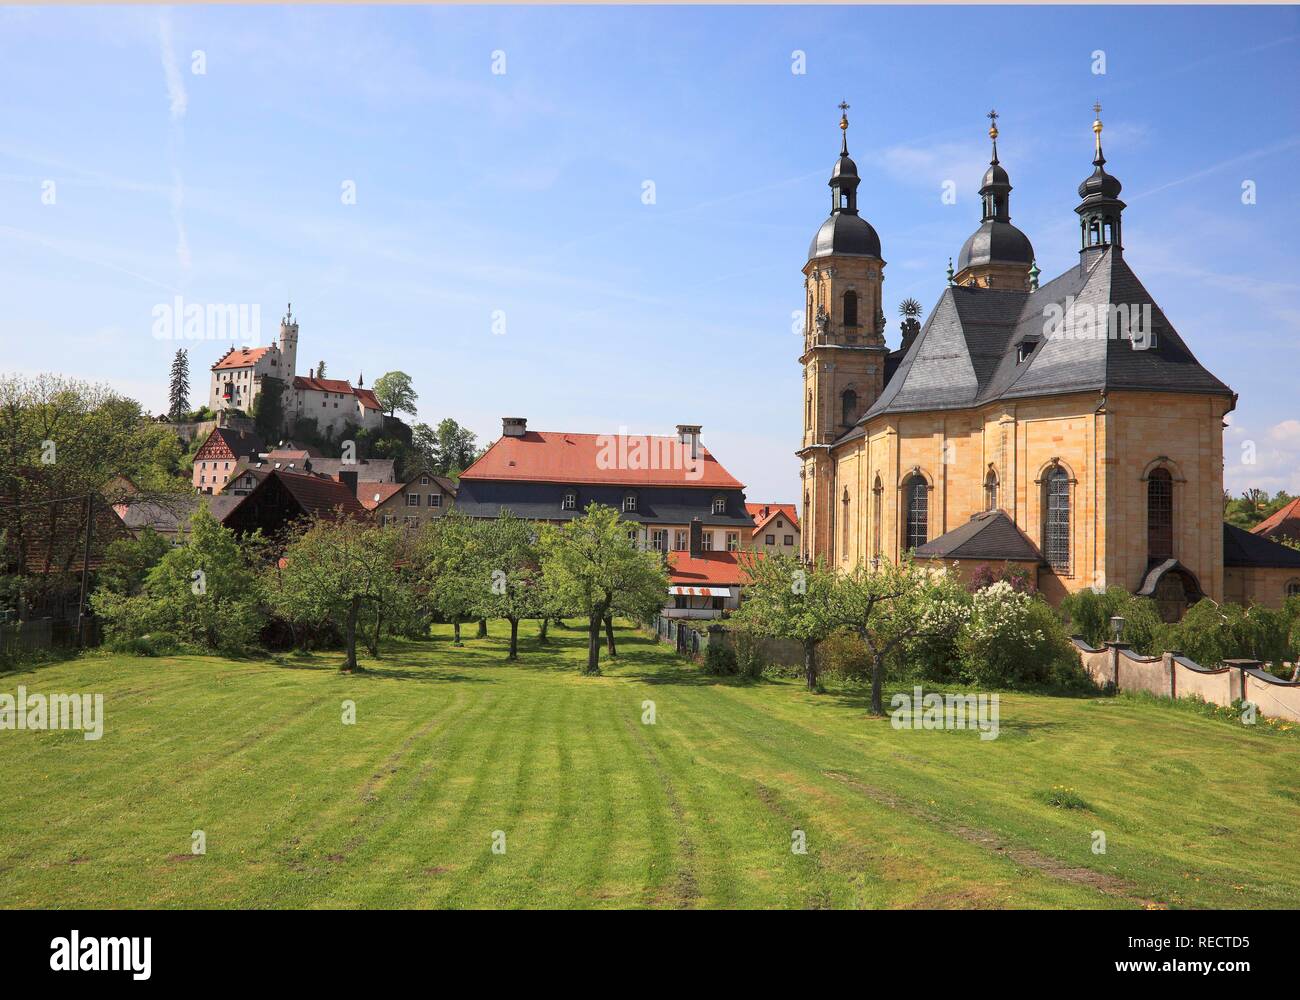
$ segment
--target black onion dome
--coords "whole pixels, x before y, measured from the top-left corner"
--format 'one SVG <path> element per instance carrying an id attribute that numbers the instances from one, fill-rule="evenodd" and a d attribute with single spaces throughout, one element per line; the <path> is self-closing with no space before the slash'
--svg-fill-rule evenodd
<path id="1" fill-rule="evenodd" d="M 810 259 L 834 254 L 881 257 L 881 246 L 879 236 L 869 222 L 857 214 L 835 213 L 824 221 L 812 239 L 808 255 Z"/>
<path id="2" fill-rule="evenodd" d="M 996 161 L 991 163 L 984 176 L 981 183 L 981 189 L 993 186 L 1010 186 L 1009 176 L 1006 170 Z"/>
<path id="3" fill-rule="evenodd" d="M 1095 161 L 1095 171 L 1079 185 L 1078 192 L 1081 197 L 1098 196 L 1109 199 L 1117 199 L 1122 189 L 1122 184 L 1118 179 L 1104 170 L 1104 158 L 1099 161 Z"/>
<path id="4" fill-rule="evenodd" d="M 833 169 L 832 175 L 832 180 L 839 178 L 855 178 L 860 179 L 857 167 L 854 161 L 847 155 L 841 155 L 838 159 Z"/>
<path id="5" fill-rule="evenodd" d="M 1036 258 L 1029 238 L 1011 223 L 988 219 L 967 239 L 960 251 L 957 262 L 957 270 L 960 271 L 970 266 L 992 263 L 1022 263 L 1029 266 Z"/>

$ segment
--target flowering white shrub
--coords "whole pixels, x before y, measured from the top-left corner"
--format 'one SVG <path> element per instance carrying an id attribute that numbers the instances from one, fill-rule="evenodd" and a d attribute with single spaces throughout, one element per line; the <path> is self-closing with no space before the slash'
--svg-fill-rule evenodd
<path id="1" fill-rule="evenodd" d="M 968 680 L 985 685 L 998 686 L 1045 682 L 1051 679 L 1054 667 L 1067 661 L 1070 655 L 1063 628 L 1048 605 L 1039 598 L 1016 590 L 1006 581 L 999 581 L 976 592 L 958 637 L 957 645 L 963 673 Z"/>

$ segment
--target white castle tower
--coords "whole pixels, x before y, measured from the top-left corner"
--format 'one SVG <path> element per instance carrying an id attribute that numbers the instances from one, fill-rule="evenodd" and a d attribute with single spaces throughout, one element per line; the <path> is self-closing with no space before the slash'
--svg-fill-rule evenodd
<path id="1" fill-rule="evenodd" d="M 283 318 L 280 326 L 279 345 L 283 365 L 281 377 L 291 386 L 293 378 L 296 373 L 296 357 L 299 327 L 297 321 L 293 318 L 291 303 L 289 303 L 286 314 Z"/>

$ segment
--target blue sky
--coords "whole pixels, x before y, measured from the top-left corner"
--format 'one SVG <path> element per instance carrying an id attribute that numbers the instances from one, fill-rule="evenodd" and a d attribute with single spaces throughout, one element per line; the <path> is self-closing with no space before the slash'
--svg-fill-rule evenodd
<path id="1" fill-rule="evenodd" d="M 1076 185 L 1091 171 L 1091 104 L 1102 101 L 1108 169 L 1124 182 L 1126 257 L 1202 362 L 1242 396 L 1226 440 L 1228 487 L 1300 488 L 1300 19 L 1295 8 L 936 8 L 182 8 L 0 9 L 0 371 L 54 371 L 104 381 L 162 410 L 172 344 L 151 336 L 154 306 L 173 301 L 261 304 L 263 342 L 268 342 L 289 297 L 301 322 L 300 371 L 322 358 L 335 378 L 403 369 L 416 379 L 422 421 L 452 416 L 491 441 L 503 415 L 524 415 L 537 430 L 670 432 L 677 422 L 703 423 L 705 441 L 756 500 L 794 501 L 800 428 L 799 338 L 792 329 L 808 242 L 827 211 L 826 179 L 838 150 L 837 102 L 850 101 L 850 148 L 864 177 L 858 203 L 882 237 L 890 344 L 898 343 L 897 302 L 913 295 L 928 309 L 942 290 L 947 263 L 979 221 L 977 187 L 988 158 L 986 111 L 1000 111 L 1000 156 L 1013 181 L 1012 220 L 1032 238 L 1045 279 L 1076 263 Z M 199 399 L 222 344 L 190 344 Z M 1257 205 L 1241 204 L 1244 180 L 1256 182 Z M 939 197 L 947 179 L 958 185 L 955 206 Z M 791 73 L 793 51 L 806 52 L 806 73 Z M 1242 464 L 1242 442 L 1253 441 L 1257 464 Z M 1105 52 L 1105 74 L 1093 73 L 1095 49 Z M 192 73 L 194 51 L 204 53 L 206 73 Z M 356 204 L 342 203 L 346 181 L 355 183 Z"/>

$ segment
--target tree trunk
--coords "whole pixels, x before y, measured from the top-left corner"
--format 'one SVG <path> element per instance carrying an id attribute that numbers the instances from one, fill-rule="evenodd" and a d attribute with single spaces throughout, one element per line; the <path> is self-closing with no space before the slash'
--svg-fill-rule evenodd
<path id="1" fill-rule="evenodd" d="M 600 638 L 600 629 L 604 613 L 597 611 L 590 616 L 588 631 L 588 653 L 587 662 L 583 672 L 588 675 L 596 675 L 600 673 L 599 662 Z"/>
<path id="2" fill-rule="evenodd" d="M 342 668 L 345 671 L 354 671 L 358 669 L 356 654 L 357 623 L 360 601 L 359 596 L 353 596 L 348 609 L 345 634 L 346 650 L 346 658 Z"/>
<path id="3" fill-rule="evenodd" d="M 612 657 L 617 657 L 617 651 L 612 621 L 612 615 L 606 615 L 604 621 L 607 640 L 608 654 Z"/>
<path id="4" fill-rule="evenodd" d="M 540 623 L 540 628 L 538 640 L 540 644 L 549 644 L 548 632 L 549 618 L 543 617 Z"/>
<path id="5" fill-rule="evenodd" d="M 478 621 L 478 629 L 476 638 L 485 638 L 488 634 L 487 620 L 481 617 Z"/>
<path id="6" fill-rule="evenodd" d="M 818 668 L 816 656 L 817 642 L 808 639 L 804 644 L 806 683 L 807 689 L 811 691 L 816 689 L 818 677 Z"/>
<path id="7" fill-rule="evenodd" d="M 371 651 L 373 656 L 377 659 L 381 656 L 379 651 L 382 617 L 382 607 L 376 608 L 376 619 L 373 634 L 373 641 L 371 644 Z"/>
<path id="8" fill-rule="evenodd" d="M 883 715 L 882 693 L 884 666 L 884 655 L 878 653 L 873 656 L 871 696 L 871 711 L 873 715 Z M 913 711 L 920 711 L 914 707 Z"/>
<path id="9" fill-rule="evenodd" d="M 453 645 L 458 647 L 463 645 L 461 634 L 461 624 L 460 620 L 457 616 L 453 621 L 454 633 L 454 638 Z"/>
<path id="10" fill-rule="evenodd" d="M 518 624 L 519 622 L 517 618 L 510 618 L 510 639 L 508 660 L 518 660 Z"/>

